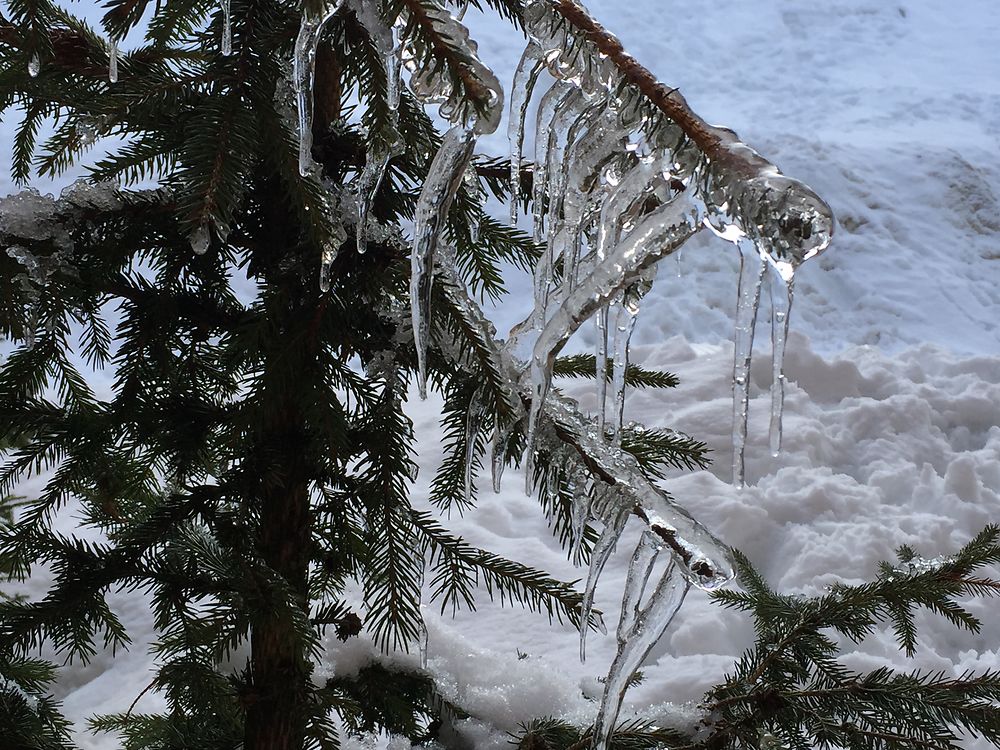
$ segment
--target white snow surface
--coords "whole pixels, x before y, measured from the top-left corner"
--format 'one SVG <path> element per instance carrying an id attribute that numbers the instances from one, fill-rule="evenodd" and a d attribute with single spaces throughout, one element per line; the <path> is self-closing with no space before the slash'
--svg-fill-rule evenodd
<path id="1" fill-rule="evenodd" d="M 766 326 L 760 327 L 754 369 L 745 490 L 728 483 L 733 319 L 737 254 L 732 246 L 703 235 L 684 248 L 680 268 L 668 260 L 640 313 L 632 361 L 675 371 L 683 383 L 673 391 L 631 393 L 626 418 L 682 430 L 707 441 L 715 453 L 712 470 L 674 476 L 665 484 L 674 497 L 726 542 L 744 551 L 775 586 L 788 593 L 814 594 L 835 581 L 860 582 L 905 542 L 927 558 L 952 552 L 988 523 L 1000 520 L 1000 60 L 1000 6 L 993 0 L 965 0 L 960 8 L 928 0 L 835 0 L 718 0 L 712 3 L 593 0 L 589 8 L 664 82 L 679 87 L 695 110 L 711 122 L 727 125 L 791 176 L 804 180 L 830 203 L 840 223 L 831 249 L 799 271 L 788 349 L 784 451 L 771 459 L 767 446 L 769 368 Z M 539 616 L 493 605 L 484 597 L 477 612 L 441 615 L 427 604 L 430 668 L 474 718 L 461 730 L 477 748 L 504 747 L 518 723 L 545 714 L 591 722 L 615 646 L 613 636 L 590 635 L 587 664 L 579 664 L 576 632 Z M 621 719 L 633 711 L 685 720 L 686 711 L 662 703 L 695 701 L 724 675 L 753 637 L 749 622 L 694 591 L 644 666 L 645 681 L 630 691 Z M 586 576 L 568 563 L 535 501 L 523 495 L 523 477 L 510 470 L 497 496 L 481 478 L 479 508 L 445 523 L 471 542 L 571 580 Z M 845 647 L 850 667 L 966 671 L 1000 667 L 1000 623 L 996 602 L 976 601 L 969 606 L 985 623 L 979 635 L 960 632 L 938 618 L 923 616 L 919 652 L 908 660 L 887 631 Z M 81 724 L 92 713 L 125 710 L 149 682 L 149 609 L 140 598 L 111 596 L 134 641 L 132 650 L 63 669 L 57 689 L 69 716 Z M 468 15 L 482 57 L 508 86 L 523 40 L 499 21 Z M 432 395 L 425 403 L 411 397 L 421 471 L 413 490 L 419 504 L 440 461 L 439 401 Z M 601 579 L 596 602 L 614 623 L 636 529 L 630 531 Z M 326 668 L 348 673 L 372 657 L 371 644 L 357 638 L 345 645 L 331 640 Z M 502 331 L 524 316 L 531 299 L 528 278 L 516 278 L 512 297 L 490 313 Z M 103 750 L 118 744 L 80 731 L 81 748 Z M 481 147 L 499 155 L 507 146 L 497 135 L 481 140 Z M 592 386 L 570 388 L 585 407 L 593 405 Z M 137 708 L 155 709 L 161 699 L 148 693 Z M 3 122 L 0 132 L 7 147 L 14 122 Z M 0 194 L 15 189 L 0 175 Z M 28 582 L 41 592 L 44 579 Z"/>

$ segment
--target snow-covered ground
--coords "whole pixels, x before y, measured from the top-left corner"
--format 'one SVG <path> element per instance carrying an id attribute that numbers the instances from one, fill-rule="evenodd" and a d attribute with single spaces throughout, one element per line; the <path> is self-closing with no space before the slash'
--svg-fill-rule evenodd
<path id="1" fill-rule="evenodd" d="M 754 366 L 747 488 L 738 490 L 728 483 L 732 315 L 735 304 L 736 252 L 726 243 L 703 235 L 683 250 L 681 272 L 668 260 L 641 314 L 632 358 L 679 373 L 683 383 L 674 391 L 630 395 L 628 418 L 687 431 L 711 444 L 714 469 L 670 479 L 670 492 L 720 537 L 746 553 L 774 585 L 788 592 L 815 593 L 835 580 L 860 581 L 904 542 L 928 557 L 951 552 L 1000 515 L 1000 55 L 1000 6 L 993 0 L 965 0 L 960 7 L 927 0 L 835 0 L 717 0 L 712 3 L 592 0 L 590 8 L 662 81 L 680 87 L 695 110 L 708 120 L 731 127 L 789 174 L 807 182 L 831 204 L 840 222 L 832 248 L 799 272 L 786 365 L 788 379 L 784 452 L 774 460 L 765 445 L 770 372 L 765 340 Z M 586 664 L 579 664 L 575 633 L 536 616 L 483 603 L 478 612 L 442 617 L 428 606 L 430 667 L 449 683 L 463 706 L 503 731 L 542 713 L 592 718 L 599 685 L 613 654 L 613 637 L 591 636 Z M 748 622 L 692 593 L 666 636 L 650 657 L 626 704 L 638 709 L 669 701 L 694 701 L 723 675 L 753 636 Z M 522 495 L 523 478 L 510 472 L 499 495 L 484 491 L 479 509 L 447 523 L 471 542 L 570 579 L 582 578 L 547 531 L 538 504 Z M 961 633 L 937 618 L 925 617 L 918 654 L 907 660 L 883 633 L 847 648 L 849 665 L 865 670 L 879 666 L 966 671 L 1000 667 L 1000 621 L 994 601 L 970 605 L 985 623 L 980 635 Z M 133 624 L 134 650 L 65 671 L 58 686 L 68 712 L 75 720 L 97 711 L 124 710 L 149 681 L 143 602 L 121 598 L 122 619 Z M 508 82 L 522 42 L 516 32 L 469 14 L 482 56 Z M 410 402 L 420 441 L 416 497 L 424 492 L 440 459 L 436 400 Z M 628 544 L 609 564 L 598 590 L 598 607 L 612 613 L 620 601 Z M 491 313 L 503 331 L 528 307 L 528 282 L 515 278 L 513 298 Z M 330 665 L 347 669 L 368 655 L 368 646 L 357 640 L 345 646 L 331 644 Z M 508 738 L 469 727 L 479 747 L 504 746 Z M 112 748 L 109 740 L 80 736 L 83 748 Z M 493 136 L 483 147 L 502 154 L 504 141 Z M 593 398 L 586 386 L 575 388 L 584 406 Z"/>

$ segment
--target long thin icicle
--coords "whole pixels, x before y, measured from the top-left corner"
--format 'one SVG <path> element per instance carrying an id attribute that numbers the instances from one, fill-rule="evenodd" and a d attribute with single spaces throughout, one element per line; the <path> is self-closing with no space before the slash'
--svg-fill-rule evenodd
<path id="1" fill-rule="evenodd" d="M 476 454 L 476 449 L 486 411 L 483 401 L 485 394 L 485 386 L 479 386 L 473 394 L 470 399 L 466 420 L 465 439 L 466 438 L 464 468 L 464 499 L 466 504 L 470 503 L 473 490 L 473 477 Z"/>
<path id="2" fill-rule="evenodd" d="M 740 241 L 738 245 L 740 252 L 740 273 L 737 298 L 736 325 L 734 342 L 733 395 L 732 463 L 734 484 L 742 488 L 745 483 L 744 453 L 747 435 L 749 411 L 750 372 L 756 320 L 761 296 L 761 288 L 766 267 L 760 253 L 746 241 Z"/>
<path id="3" fill-rule="evenodd" d="M 510 221 L 512 226 L 516 224 L 520 199 L 521 183 L 520 174 L 523 163 L 523 147 L 527 110 L 534 87 L 542 67 L 542 49 L 536 44 L 529 42 L 524 51 L 516 69 L 511 89 L 510 100 L 510 109 L 508 115 L 508 139 L 509 143 L 511 179 L 510 186 Z"/>
<path id="4" fill-rule="evenodd" d="M 109 73 L 108 75 L 110 83 L 117 83 L 119 76 L 119 50 L 117 41 L 113 39 L 109 41 Z"/>
<path id="5" fill-rule="evenodd" d="M 652 286 L 651 274 L 647 274 L 625 291 L 618 309 L 617 320 L 613 334 L 614 363 L 613 367 L 612 390 L 613 417 L 611 427 L 616 443 L 620 443 L 626 392 L 626 377 L 629 360 L 629 350 L 630 342 L 636 323 L 642 298 Z"/>
<path id="6" fill-rule="evenodd" d="M 550 134 L 554 115 L 563 100 L 574 93 L 575 88 L 572 84 L 562 81 L 557 81 L 546 92 L 540 101 L 536 119 L 533 184 L 533 229 L 535 242 L 540 242 L 545 238 L 544 227 L 548 177 L 547 172 Z"/>
<path id="7" fill-rule="evenodd" d="M 592 750 L 607 750 L 614 729 L 629 680 L 656 643 L 662 636 L 682 604 L 689 587 L 672 559 L 668 569 L 664 574 L 646 606 L 639 611 L 629 629 L 618 636 L 618 651 L 606 678 L 602 704 L 595 722 Z M 630 593 L 626 587 L 626 597 Z"/>
<path id="8" fill-rule="evenodd" d="M 410 289 L 413 330 L 418 362 L 417 382 L 421 398 L 426 398 L 427 347 L 429 342 L 431 296 L 435 253 L 445 219 L 472 156 L 476 138 L 472 129 L 462 125 L 456 125 L 447 131 L 433 160 L 419 197 L 415 211 L 414 243 L 411 258 L 411 270 Z"/>
<path id="9" fill-rule="evenodd" d="M 581 662 L 586 660 L 586 640 L 589 629 L 586 625 L 590 618 L 593 606 L 596 589 L 600 576 L 607 562 L 615 548 L 628 519 L 629 511 L 627 507 L 608 514 L 605 518 L 605 526 L 591 552 L 591 560 L 581 606 L 580 651 Z"/>
<path id="10" fill-rule="evenodd" d="M 354 3 L 356 14 L 376 42 L 384 62 L 387 85 L 386 96 L 393 142 L 388 144 L 380 143 L 372 137 L 366 152 L 365 165 L 356 183 L 358 218 L 356 230 L 356 245 L 358 254 L 364 254 L 367 249 L 367 226 L 369 214 L 391 158 L 404 150 L 397 131 L 401 65 L 401 46 L 399 42 L 399 27 L 394 25 L 390 32 L 367 4 Z"/>
<path id="11" fill-rule="evenodd" d="M 232 53 L 232 33 L 231 10 L 231 0 L 222 0 L 223 24 L 221 42 L 221 54 L 229 57 Z"/>
<path id="12" fill-rule="evenodd" d="M 778 267 L 770 264 L 771 323 L 772 359 L 771 411 L 769 430 L 769 442 L 772 455 L 777 456 L 781 449 L 785 378 L 783 364 L 785 349 L 789 327 L 789 315 L 793 299 L 794 277 L 791 269 L 787 273 L 787 278 Z"/>
<path id="13" fill-rule="evenodd" d="M 651 532 L 645 531 L 641 536 L 630 561 L 623 594 L 622 609 L 616 636 L 619 643 L 625 640 L 637 620 L 643 595 L 656 558 L 660 550 L 661 546 Z"/>
<path id="14" fill-rule="evenodd" d="M 299 171 L 301 176 L 308 176 L 313 166 L 312 153 L 313 137 L 312 133 L 314 84 L 316 55 L 323 28 L 327 22 L 342 6 L 344 0 L 335 0 L 316 16 L 307 11 L 303 14 L 293 53 L 293 81 L 297 99 L 299 138 Z"/>

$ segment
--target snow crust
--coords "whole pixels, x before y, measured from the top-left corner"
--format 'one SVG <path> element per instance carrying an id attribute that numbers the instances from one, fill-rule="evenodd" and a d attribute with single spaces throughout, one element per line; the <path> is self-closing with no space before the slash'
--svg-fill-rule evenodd
<path id="1" fill-rule="evenodd" d="M 799 271 L 787 350 L 783 452 L 773 459 L 767 447 L 769 360 L 756 357 L 751 372 L 750 430 L 746 450 L 747 488 L 739 490 L 729 484 L 732 338 L 738 253 L 723 241 L 700 235 L 683 248 L 679 278 L 670 263 L 646 298 L 633 338 L 632 361 L 675 371 L 682 385 L 671 392 L 631 392 L 624 418 L 680 429 L 707 441 L 714 450 L 713 470 L 679 475 L 667 483 L 672 494 L 715 534 L 746 553 L 774 585 L 789 593 L 813 594 L 834 581 L 861 582 L 903 542 L 927 558 L 953 551 L 1000 514 L 1000 58 L 994 48 L 1000 29 L 1000 7 L 992 0 L 965 0 L 961 12 L 931 0 L 842 0 L 821 5 L 803 0 L 727 0 L 699 5 L 593 0 L 587 6 L 662 80 L 681 89 L 694 109 L 707 119 L 730 127 L 788 174 L 803 180 L 830 203 L 841 224 L 830 251 Z M 614 636 L 590 633 L 587 664 L 580 665 L 574 631 L 485 601 L 477 612 L 441 617 L 428 605 L 429 667 L 474 717 L 461 731 L 478 748 L 505 747 L 518 722 L 546 714 L 592 721 L 616 644 Z M 750 624 L 694 591 L 644 666 L 645 681 L 629 691 L 621 719 L 635 709 L 651 715 L 684 710 L 662 704 L 695 700 L 722 676 L 752 639 Z M 496 496 L 482 482 L 479 508 L 447 523 L 471 542 L 571 580 L 586 576 L 567 562 L 535 502 L 523 495 L 523 477 L 510 471 Z M 111 601 L 132 632 L 133 649 L 63 669 L 58 688 L 68 715 L 80 723 L 93 712 L 124 710 L 149 682 L 149 614 L 142 598 L 114 596 Z M 850 667 L 966 671 L 1000 667 L 1000 620 L 986 601 L 969 607 L 985 622 L 982 633 L 970 636 L 928 615 L 916 657 L 906 660 L 885 632 L 847 649 Z M 472 11 L 466 18 L 484 61 L 509 83 L 524 41 L 518 34 Z M 438 400 L 418 401 L 413 393 L 409 405 L 420 441 L 415 497 L 423 496 L 439 462 Z M 615 621 L 638 528 L 636 523 L 603 573 L 595 604 Z M 503 332 L 532 306 L 530 278 L 512 280 L 515 296 L 490 313 Z M 371 644 L 357 640 L 330 644 L 328 669 L 357 670 L 372 655 Z M 593 409 L 593 385 L 577 384 L 565 390 Z M 479 140 L 485 150 L 505 154 L 506 140 L 497 133 Z M 116 747 L 110 738 L 79 735 L 86 750 Z M 594 333 L 585 326 L 575 344 L 592 351 Z M 147 694 L 136 710 L 156 708 L 159 697 Z M 9 144 L 14 122 L 3 122 L 0 139 Z M 0 195 L 14 190 L 1 166 Z M 379 746 L 406 747 L 382 737 Z M 416 666 L 417 655 L 395 657 Z"/>

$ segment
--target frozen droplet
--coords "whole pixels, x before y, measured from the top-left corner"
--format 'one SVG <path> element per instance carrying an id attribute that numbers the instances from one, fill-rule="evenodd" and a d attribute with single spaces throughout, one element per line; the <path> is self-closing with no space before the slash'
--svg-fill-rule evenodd
<path id="1" fill-rule="evenodd" d="M 28 62 L 27 70 L 30 77 L 34 78 L 38 76 L 40 72 L 41 66 L 40 58 L 37 52 L 33 52 Z"/>
<path id="2" fill-rule="evenodd" d="M 196 228 L 191 234 L 189 238 L 190 245 L 195 253 L 199 255 L 205 254 L 210 244 L 210 230 L 207 223 L 203 223 Z"/>

